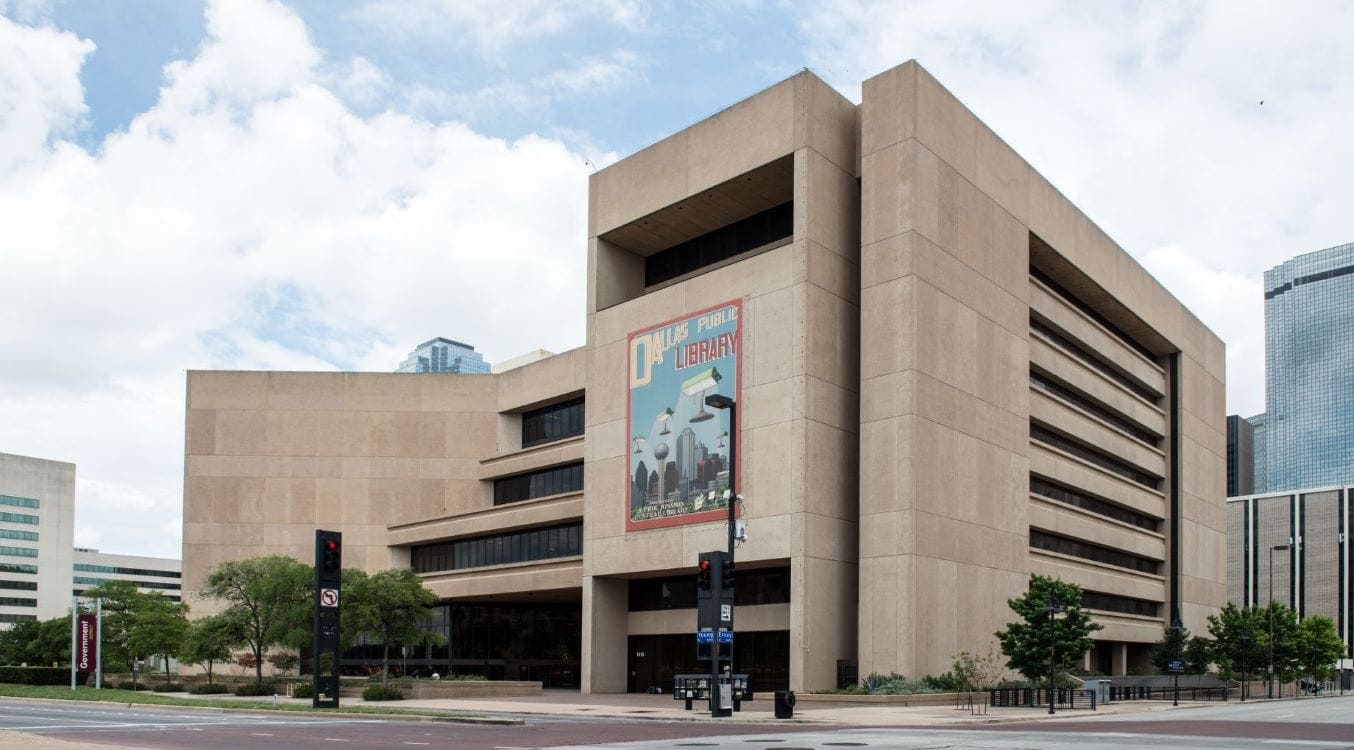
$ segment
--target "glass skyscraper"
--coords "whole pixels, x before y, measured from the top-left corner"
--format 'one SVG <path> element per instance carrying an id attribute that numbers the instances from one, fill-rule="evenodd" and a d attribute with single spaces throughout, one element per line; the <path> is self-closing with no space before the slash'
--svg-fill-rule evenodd
<path id="1" fill-rule="evenodd" d="M 420 344 L 399 367 L 396 372 L 409 373 L 443 372 L 447 373 L 484 374 L 490 372 L 490 365 L 471 345 L 439 337 Z"/>
<path id="2" fill-rule="evenodd" d="M 1265 456 L 1264 491 L 1312 488 L 1354 482 L 1354 243 L 1298 256 L 1264 273 L 1266 336 L 1266 408 L 1263 441 Z"/>

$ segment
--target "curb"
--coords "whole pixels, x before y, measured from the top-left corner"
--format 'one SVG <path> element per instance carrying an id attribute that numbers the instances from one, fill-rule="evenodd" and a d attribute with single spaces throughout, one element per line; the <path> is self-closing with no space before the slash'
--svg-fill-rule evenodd
<path id="1" fill-rule="evenodd" d="M 201 712 L 224 713 L 244 713 L 270 715 L 291 715 L 315 717 L 338 717 L 358 719 L 401 720 L 405 721 L 515 726 L 525 725 L 527 720 L 518 718 L 486 716 L 420 715 L 403 713 L 329 712 L 322 710 L 297 710 L 250 707 L 234 707 L 125 703 L 118 701 L 94 701 L 77 699 L 37 698 L 18 696 L 0 696 L 0 700 L 8 700 L 39 703 L 78 704 L 89 706 L 109 706 L 122 708 L 167 711 L 197 710 Z"/>

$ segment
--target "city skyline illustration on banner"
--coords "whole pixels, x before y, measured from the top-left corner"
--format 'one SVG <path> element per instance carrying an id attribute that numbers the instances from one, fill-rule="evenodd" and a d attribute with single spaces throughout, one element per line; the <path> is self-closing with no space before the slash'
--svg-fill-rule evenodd
<path id="1" fill-rule="evenodd" d="M 705 398 L 718 393 L 737 400 L 741 350 L 741 301 L 734 300 L 629 334 L 628 483 L 627 531 L 721 519 L 727 506 L 722 494 L 730 486 L 729 465 L 730 446 L 736 434 L 729 410 L 706 407 Z"/>

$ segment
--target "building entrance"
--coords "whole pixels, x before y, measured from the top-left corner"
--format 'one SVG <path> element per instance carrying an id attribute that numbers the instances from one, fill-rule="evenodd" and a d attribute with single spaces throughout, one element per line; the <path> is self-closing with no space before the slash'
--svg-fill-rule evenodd
<path id="1" fill-rule="evenodd" d="M 644 635 L 630 636 L 628 640 L 628 692 L 645 692 L 660 688 L 665 694 L 673 689 L 673 677 L 677 674 L 709 672 L 708 663 L 697 660 L 694 633 L 680 634 Z M 787 689 L 789 684 L 789 631 L 737 632 L 733 672 L 749 674 L 752 688 L 756 693 Z"/>

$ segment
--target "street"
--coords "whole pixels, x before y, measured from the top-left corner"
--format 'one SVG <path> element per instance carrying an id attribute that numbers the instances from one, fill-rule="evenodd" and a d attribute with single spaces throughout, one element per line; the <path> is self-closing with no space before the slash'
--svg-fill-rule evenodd
<path id="1" fill-rule="evenodd" d="M 132 708 L 51 701 L 0 700 L 0 728 L 25 734 L 0 733 L 0 747 L 44 748 L 41 737 L 77 744 L 141 748 L 332 748 L 341 744 L 354 748 L 454 747 L 460 750 L 504 750 L 516 748 L 572 748 L 589 750 L 707 748 L 714 750 L 761 747 L 795 750 L 847 747 L 906 750 L 928 748 L 988 750 L 1039 748 L 1078 750 L 1089 746 L 1130 750 L 1173 748 L 1274 748 L 1354 750 L 1354 700 L 1354 696 L 1289 701 L 1215 704 L 1110 716 L 1065 713 L 1052 720 L 941 727 L 902 726 L 876 727 L 827 723 L 791 724 L 650 720 L 612 716 L 583 717 L 518 714 L 526 723 L 510 726 L 363 718 L 359 715 L 314 717 L 294 714 L 225 712 L 217 710 Z"/>

